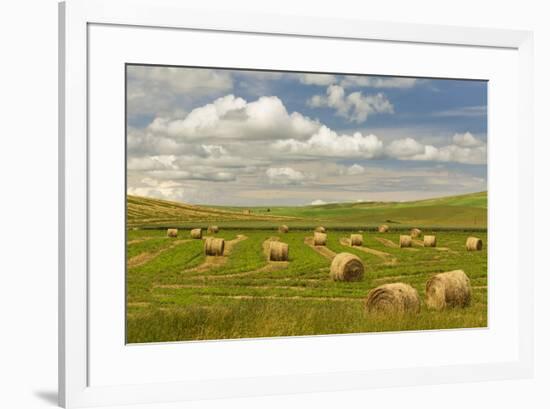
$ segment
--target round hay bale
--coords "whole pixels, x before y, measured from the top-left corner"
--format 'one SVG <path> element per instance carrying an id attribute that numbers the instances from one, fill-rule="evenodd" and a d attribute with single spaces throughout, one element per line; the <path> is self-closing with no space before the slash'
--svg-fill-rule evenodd
<path id="1" fill-rule="evenodd" d="M 336 281 L 358 281 L 362 280 L 364 273 L 364 265 L 360 258 L 355 255 L 348 253 L 339 253 L 332 261 L 330 271 L 331 278 Z"/>
<path id="2" fill-rule="evenodd" d="M 321 226 L 319 226 L 315 228 L 315 232 L 324 233 L 326 233 L 326 231 L 325 227 Z"/>
<path id="3" fill-rule="evenodd" d="M 289 229 L 287 225 L 281 225 L 280 227 L 279 225 L 278 231 L 281 233 L 288 233 Z"/>
<path id="4" fill-rule="evenodd" d="M 449 307 L 466 307 L 470 304 L 471 296 L 471 289 L 470 280 L 463 270 L 454 270 L 454 271 L 436 274 L 427 281 L 426 286 L 426 293 L 425 302 L 428 307 L 433 309 L 440 310 Z"/>
<path id="5" fill-rule="evenodd" d="M 362 246 L 363 242 L 363 236 L 360 234 L 351 234 L 350 237 L 350 242 L 351 246 Z"/>
<path id="6" fill-rule="evenodd" d="M 419 295 L 416 289 L 407 284 L 401 283 L 392 283 L 379 286 L 369 292 L 365 301 L 365 305 L 367 312 L 399 314 L 410 313 L 419 313 L 421 304 Z"/>
<path id="7" fill-rule="evenodd" d="M 218 233 L 219 231 L 219 227 L 214 225 L 210 226 L 209 226 L 207 230 L 208 233 Z"/>
<path id="8" fill-rule="evenodd" d="M 423 240 L 424 247 L 436 247 L 437 244 L 435 235 L 425 235 L 424 238 L 424 242 Z"/>
<path id="9" fill-rule="evenodd" d="M 469 251 L 479 251 L 482 249 L 483 245 L 482 241 L 480 238 L 472 237 L 468 237 L 466 241 L 466 249 Z"/>
<path id="10" fill-rule="evenodd" d="M 389 226 L 385 224 L 384 225 L 380 225 L 378 228 L 378 232 L 381 233 L 385 233 L 389 231 Z"/>
<path id="11" fill-rule="evenodd" d="M 412 228 L 410 232 L 410 236 L 413 238 L 417 238 L 421 236 L 422 232 L 421 230 L 417 228 Z"/>
<path id="12" fill-rule="evenodd" d="M 173 238 L 178 236 L 178 229 L 173 228 L 169 228 L 168 230 L 167 228 L 167 237 L 173 237 Z"/>
<path id="13" fill-rule="evenodd" d="M 411 247 L 412 245 L 412 239 L 410 235 L 400 235 L 399 244 L 400 247 L 402 248 L 407 247 Z"/>
<path id="14" fill-rule="evenodd" d="M 316 232 L 314 234 L 314 245 L 317 246 L 326 246 L 327 240 L 327 235 L 326 233 Z"/>
<path id="15" fill-rule="evenodd" d="M 282 242 L 276 241 L 271 241 L 269 249 L 269 261 L 288 261 L 289 248 L 288 244 Z"/>
<path id="16" fill-rule="evenodd" d="M 205 254 L 209 256 L 223 256 L 225 245 L 225 241 L 221 238 L 207 237 L 204 246 Z"/>
<path id="17" fill-rule="evenodd" d="M 202 237 L 202 229 L 200 228 L 195 228 L 197 229 L 192 229 L 190 233 L 192 238 L 195 239 L 201 239 Z"/>

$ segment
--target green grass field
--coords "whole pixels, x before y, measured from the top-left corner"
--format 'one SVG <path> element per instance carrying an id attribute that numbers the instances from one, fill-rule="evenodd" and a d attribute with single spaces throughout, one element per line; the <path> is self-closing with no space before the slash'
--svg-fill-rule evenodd
<path id="1" fill-rule="evenodd" d="M 480 327 L 487 326 L 487 259 L 486 244 L 481 252 L 467 252 L 464 246 L 467 236 L 474 235 L 487 242 L 486 226 L 487 200 L 486 192 L 469 195 L 403 203 L 361 203 L 298 207 L 238 208 L 194 206 L 137 197 L 128 197 L 127 272 L 127 342 L 132 343 L 367 332 Z M 471 279 L 473 297 L 470 307 L 436 311 L 428 310 L 423 304 L 419 315 L 390 316 L 366 314 L 363 302 L 369 290 L 384 283 L 403 282 L 414 286 L 423 300 L 426 280 L 434 273 L 463 269 Z M 333 282 L 329 276 L 330 259 L 305 243 L 316 224 L 329 227 L 327 248 L 334 253 L 349 252 L 358 255 L 365 264 L 365 278 L 359 282 Z M 222 229 L 215 236 L 225 238 L 227 245 L 224 257 L 205 257 L 203 250 L 203 240 L 190 240 L 188 227 L 204 227 L 215 223 Z M 415 246 L 410 250 L 390 247 L 376 239 L 383 238 L 398 243 L 401 230 L 407 230 L 412 226 L 420 227 L 426 235 L 431 232 L 437 235 L 438 249 Z M 268 262 L 262 243 L 274 236 L 289 244 L 289 262 Z M 387 253 L 375 255 L 343 245 L 340 240 L 359 230 L 363 231 L 364 247 Z M 391 232 L 383 234 L 373 231 L 374 226 L 384 222 L 391 226 Z M 179 238 L 166 238 L 166 227 L 180 227 Z M 275 228 L 283 223 L 291 227 L 289 233 L 278 233 Z"/>

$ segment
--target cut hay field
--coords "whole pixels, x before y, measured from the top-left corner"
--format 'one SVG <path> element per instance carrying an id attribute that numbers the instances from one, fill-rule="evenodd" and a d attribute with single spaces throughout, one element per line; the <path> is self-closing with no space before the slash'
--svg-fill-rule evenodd
<path id="1" fill-rule="evenodd" d="M 127 342 L 132 343 L 261 337 L 432 329 L 486 327 L 487 321 L 486 194 L 477 194 L 407 203 L 366 203 L 286 208 L 252 208 L 248 209 L 193 206 L 136 197 L 128 197 L 127 270 Z M 424 304 L 425 284 L 435 273 L 463 269 L 471 279 L 472 291 L 471 306 L 440 311 L 428 310 Z M 366 313 L 363 303 L 370 289 L 394 281 L 409 284 L 417 290 L 422 301 L 420 313 L 400 316 Z M 363 280 L 356 282 L 335 282 L 329 276 L 331 257 L 340 251 L 355 254 L 363 261 L 365 272 Z M 223 257 L 204 256 L 204 240 L 190 239 L 189 227 L 205 227 L 215 223 L 221 228 L 217 234 L 204 234 L 225 239 L 226 246 Z M 437 236 L 437 248 L 425 248 L 415 241 L 412 248 L 398 248 L 400 231 L 414 225 Z M 266 252 L 269 240 L 279 240 L 289 244 L 289 260 L 280 262 L 267 261 Z M 327 247 L 313 247 L 311 240 L 315 225 L 328 226 Z M 471 235 L 481 238 L 484 244 L 482 251 L 466 252 L 465 241 Z M 361 230 L 363 235 L 363 247 L 349 247 L 346 238 Z M 373 232 L 374 225 L 391 220 L 389 233 Z M 178 238 L 166 238 L 166 227 L 180 227 Z M 288 233 L 276 232 L 281 223 L 291 228 Z"/>

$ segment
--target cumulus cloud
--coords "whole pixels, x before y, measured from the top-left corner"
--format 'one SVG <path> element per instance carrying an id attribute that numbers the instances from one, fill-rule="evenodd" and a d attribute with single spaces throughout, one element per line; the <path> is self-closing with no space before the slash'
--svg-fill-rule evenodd
<path id="1" fill-rule="evenodd" d="M 170 198 L 176 200 L 181 199 L 184 193 L 184 189 L 180 183 L 171 180 L 161 181 L 148 177 L 144 177 L 137 186 L 128 187 L 127 192 L 130 195 L 153 197 L 164 199 L 165 198 Z"/>
<path id="2" fill-rule="evenodd" d="M 330 85 L 326 91 L 326 95 L 315 95 L 306 102 L 311 107 L 327 107 L 335 109 L 337 115 L 345 118 L 352 122 L 360 123 L 365 122 L 368 116 L 372 114 L 385 113 L 394 113 L 394 107 L 384 94 L 380 93 L 372 95 L 364 95 L 358 91 L 346 95 L 343 87 L 339 85 Z"/>
<path id="3" fill-rule="evenodd" d="M 393 141 L 385 149 L 386 153 L 389 157 L 401 160 L 432 161 L 441 162 L 453 162 L 465 164 L 485 164 L 487 158 L 486 145 L 482 143 L 469 134 L 472 138 L 468 137 L 464 138 L 464 135 L 452 137 L 455 144 L 440 147 L 436 147 L 432 145 L 425 145 L 411 138 L 406 138 Z"/>
<path id="4" fill-rule="evenodd" d="M 416 155 L 423 153 L 425 149 L 423 145 L 416 141 L 415 139 L 409 137 L 402 139 L 392 141 L 386 149 L 386 152 L 390 157 L 402 159 L 403 158 L 410 158 Z"/>
<path id="5" fill-rule="evenodd" d="M 280 168 L 267 168 L 266 173 L 267 177 L 270 184 L 291 185 L 298 184 L 302 183 L 307 177 L 301 172 L 289 167 L 282 167 Z"/>
<path id="6" fill-rule="evenodd" d="M 279 140 L 271 145 L 272 149 L 279 152 L 304 156 L 337 157 L 351 157 L 374 158 L 379 156 L 383 151 L 383 142 L 375 135 L 364 135 L 358 132 L 352 135 L 340 134 L 323 125 L 315 134 L 305 141 L 300 141 L 293 139 Z"/>
<path id="7" fill-rule="evenodd" d="M 346 174 L 352 176 L 357 175 L 364 174 L 365 170 L 366 169 L 362 166 L 358 164 L 353 164 L 353 165 L 347 168 L 346 170 Z"/>
<path id="8" fill-rule="evenodd" d="M 343 87 L 355 87 L 353 86 L 361 87 L 384 88 L 411 88 L 418 84 L 418 79 L 412 78 L 388 77 L 360 76 L 344 76 L 343 80 L 339 83 Z"/>
<path id="9" fill-rule="evenodd" d="M 469 132 L 467 132 L 463 134 L 455 134 L 452 139 L 454 144 L 459 146 L 462 147 L 475 147 L 483 145 L 484 143 Z"/>
<path id="10" fill-rule="evenodd" d="M 217 99 L 214 102 L 192 110 L 184 119 L 177 119 L 158 117 L 149 125 L 149 129 L 157 134 L 170 136 L 182 141 L 193 141 L 198 139 L 231 140 L 260 140 L 287 136 L 302 139 L 310 135 L 318 129 L 321 124 L 296 112 L 289 114 L 281 100 L 275 96 L 260 97 L 257 101 L 248 102 L 231 94 Z"/>
<path id="11" fill-rule="evenodd" d="M 445 162 L 468 164 L 486 163 L 486 145 L 484 136 L 475 136 L 467 132 L 454 135 L 448 132 L 450 124 L 444 130 L 399 128 L 400 133 L 396 134 L 383 125 L 361 132 L 356 124 L 365 122 L 374 114 L 393 113 L 394 107 L 386 96 L 378 91 L 414 87 L 423 80 L 384 77 L 194 69 L 147 67 L 140 71 L 130 68 L 128 78 L 128 125 L 127 144 L 128 193 L 198 203 L 263 205 L 267 197 L 274 204 L 323 204 L 346 200 L 372 200 L 382 197 L 402 198 L 406 193 L 454 190 L 482 190 L 485 183 L 483 167 L 447 166 Z M 300 112 L 293 112 L 285 104 L 288 86 L 318 94 L 307 100 L 308 106 L 328 108 L 316 111 L 337 128 L 331 129 L 318 120 L 309 118 Z M 482 113 L 483 107 L 468 107 L 427 114 L 433 116 L 473 116 Z M 434 171 L 438 168 L 467 171 L 459 177 Z M 343 132 L 343 117 L 352 124 Z M 413 165 L 408 161 L 425 161 L 430 163 Z M 394 192 L 395 196 L 386 196 L 387 192 Z M 298 92 L 294 97 L 305 94 Z"/>

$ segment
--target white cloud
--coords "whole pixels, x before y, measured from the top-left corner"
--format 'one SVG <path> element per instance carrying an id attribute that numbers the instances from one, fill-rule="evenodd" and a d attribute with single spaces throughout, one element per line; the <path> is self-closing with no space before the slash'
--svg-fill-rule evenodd
<path id="1" fill-rule="evenodd" d="M 228 140 L 259 140 L 284 137 L 291 137 L 299 139 L 306 138 L 318 129 L 321 124 L 296 112 L 289 114 L 279 97 L 271 96 L 261 97 L 256 101 L 247 103 L 243 98 L 236 98 L 233 94 L 216 99 L 213 103 L 194 109 L 184 119 L 177 119 L 157 117 L 148 127 L 151 131 L 161 135 L 167 135 L 182 141 L 191 141 L 199 139 Z"/>
<path id="2" fill-rule="evenodd" d="M 357 86 L 361 87 L 384 88 L 409 88 L 413 87 L 418 83 L 418 79 L 412 78 L 386 77 L 358 76 L 345 76 L 340 85 L 343 87 L 350 87 Z"/>
<path id="3" fill-rule="evenodd" d="M 336 83 L 337 81 L 335 76 L 330 74 L 300 74 L 298 78 L 302 84 L 311 85 L 327 86 Z"/>
<path id="4" fill-rule="evenodd" d="M 452 139 L 454 144 L 459 146 L 462 147 L 475 147 L 483 145 L 483 142 L 477 138 L 469 132 L 467 132 L 463 134 L 455 134 Z"/>
<path id="5" fill-rule="evenodd" d="M 475 143 L 468 136 L 465 140 L 462 136 L 457 139 L 453 138 L 455 144 L 440 147 L 436 147 L 432 145 L 424 145 L 417 141 L 411 138 L 400 139 L 392 142 L 385 150 L 387 155 L 392 158 L 404 160 L 451 162 L 470 164 L 485 164 L 487 158 L 486 145 L 481 143 L 475 142 L 476 144 L 470 147 L 461 146 L 455 142 L 463 143 Z"/>
<path id="6" fill-rule="evenodd" d="M 153 197 L 164 199 L 180 200 L 183 198 L 184 190 L 181 184 L 172 180 L 160 181 L 153 178 L 148 177 L 141 179 L 141 180 L 138 186 L 128 187 L 127 192 L 130 195 Z"/>
<path id="7" fill-rule="evenodd" d="M 379 93 L 372 95 L 364 95 L 360 92 L 355 92 L 345 95 L 345 91 L 343 87 L 338 85 L 330 85 L 326 91 L 326 96 L 319 95 L 315 95 L 308 100 L 307 104 L 312 107 L 329 107 L 335 109 L 337 115 L 345 118 L 352 122 L 360 123 L 365 122 L 368 116 L 372 114 L 383 113 L 394 113 L 393 106 L 383 93 Z"/>
<path id="8" fill-rule="evenodd" d="M 363 135 L 359 133 L 355 133 L 352 135 L 338 134 L 324 125 L 319 130 L 306 141 L 298 141 L 294 139 L 280 140 L 270 146 L 276 151 L 291 154 L 295 154 L 303 156 L 338 157 L 359 157 L 368 159 L 378 157 L 383 151 L 383 143 L 376 135 Z"/>
<path id="9" fill-rule="evenodd" d="M 316 199 L 318 200 L 313 200 L 310 204 L 314 206 L 324 205 L 328 203 L 320 199 Z"/>
<path id="10" fill-rule="evenodd" d="M 426 145 L 424 154 L 413 156 L 413 160 L 423 160 L 445 162 L 453 162 L 467 164 L 485 164 L 487 159 L 486 145 L 473 148 L 465 148 L 454 145 L 451 145 L 438 148 L 430 145 Z"/>
<path id="11" fill-rule="evenodd" d="M 408 137 L 403 139 L 395 140 L 390 143 L 386 149 L 386 153 L 391 157 L 396 158 L 409 158 L 415 155 L 421 154 L 425 151 L 424 146 L 412 138 Z"/>
<path id="12" fill-rule="evenodd" d="M 363 174 L 365 172 L 365 168 L 362 166 L 358 164 L 353 164 L 353 165 L 347 168 L 346 170 L 346 174 L 351 176 Z"/>
<path id="13" fill-rule="evenodd" d="M 301 172 L 289 167 L 283 167 L 279 168 L 269 168 L 265 171 L 268 178 L 270 184 L 280 184 L 284 185 L 293 184 L 299 184 L 305 180 L 306 176 Z"/>

